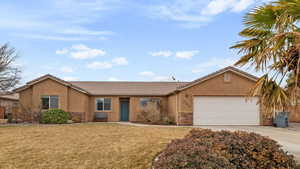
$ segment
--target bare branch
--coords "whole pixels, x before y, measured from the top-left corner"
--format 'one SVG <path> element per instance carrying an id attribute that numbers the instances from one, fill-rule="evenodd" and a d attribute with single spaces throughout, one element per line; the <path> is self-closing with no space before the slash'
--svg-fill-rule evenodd
<path id="1" fill-rule="evenodd" d="M 5 45 L 0 46 L 0 92 L 6 91 L 11 89 L 16 86 L 19 82 L 21 77 L 20 76 L 21 71 L 20 70 L 18 67 L 13 66 L 13 64 L 17 58 L 18 56 L 16 52 L 15 48 L 11 47 L 7 44 L 3 44 Z"/>

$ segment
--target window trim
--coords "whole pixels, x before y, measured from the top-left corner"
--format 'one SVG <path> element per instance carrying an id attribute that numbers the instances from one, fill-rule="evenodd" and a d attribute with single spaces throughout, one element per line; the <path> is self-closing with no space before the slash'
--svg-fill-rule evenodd
<path id="1" fill-rule="evenodd" d="M 95 111 L 98 112 L 111 112 L 112 111 L 113 103 L 111 102 L 113 102 L 111 97 L 99 97 L 95 98 Z M 110 99 L 110 109 L 109 110 L 105 110 L 104 107 L 105 107 L 104 104 L 104 99 Z M 103 99 L 103 110 L 98 110 L 97 101 L 101 99 Z"/>
<path id="2" fill-rule="evenodd" d="M 139 100 L 139 104 L 140 108 L 146 107 L 147 106 L 149 101 L 150 101 L 150 102 L 154 100 L 159 101 L 157 102 L 160 106 L 162 103 L 162 98 L 158 97 L 141 97 Z M 147 103 L 144 107 L 141 103 L 143 99 L 147 100 Z"/>
<path id="3" fill-rule="evenodd" d="M 60 100 L 59 95 L 42 95 L 41 98 L 41 110 L 58 109 L 60 109 Z M 49 98 L 52 96 L 56 96 L 58 99 L 58 107 L 56 108 L 52 108 L 50 107 L 51 103 L 51 99 Z M 45 98 L 48 97 L 49 101 L 48 105 L 49 103 L 49 108 L 48 109 L 44 109 L 42 103 L 42 99 Z"/>
<path id="4" fill-rule="evenodd" d="M 151 98 L 147 97 L 143 97 L 139 99 L 139 105 L 140 107 L 144 107 L 147 106 L 147 105 Z M 142 102 L 146 102 L 144 106 L 142 103 Z"/>

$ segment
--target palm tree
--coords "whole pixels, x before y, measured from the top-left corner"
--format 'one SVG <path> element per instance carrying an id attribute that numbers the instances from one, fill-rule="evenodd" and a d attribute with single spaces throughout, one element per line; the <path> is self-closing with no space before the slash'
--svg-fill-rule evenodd
<path id="1" fill-rule="evenodd" d="M 299 92 L 295 92 L 300 81 L 300 31 L 299 27 L 300 15 L 300 0 L 277 0 L 255 8 L 244 17 L 244 23 L 245 27 L 239 34 L 246 39 L 238 42 L 230 48 L 238 49 L 238 53 L 242 55 L 240 59 L 234 64 L 238 66 L 243 66 L 247 65 L 255 68 L 256 71 L 261 71 L 265 73 L 257 82 L 255 86 L 251 91 L 251 96 L 257 95 L 261 96 L 261 103 L 264 105 L 268 112 L 273 113 L 276 111 L 284 111 L 293 99 L 297 98 Z M 282 86 L 289 75 L 293 79 L 294 85 L 293 90 L 285 90 Z"/>

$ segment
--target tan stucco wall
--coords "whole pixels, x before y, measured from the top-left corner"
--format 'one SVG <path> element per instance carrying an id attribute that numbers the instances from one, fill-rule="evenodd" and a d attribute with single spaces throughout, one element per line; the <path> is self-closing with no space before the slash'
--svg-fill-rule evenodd
<path id="1" fill-rule="evenodd" d="M 114 122 L 119 121 L 120 118 L 119 113 L 120 106 L 119 105 L 119 97 L 115 96 L 91 96 L 89 104 L 90 104 L 90 112 L 91 112 L 89 116 L 89 121 L 93 121 L 94 119 L 95 112 L 106 112 L 108 116 L 108 121 L 110 122 Z M 112 100 L 112 110 L 108 111 L 97 111 L 96 108 L 96 98 L 111 98 Z"/>
<path id="2" fill-rule="evenodd" d="M 167 115 L 168 113 L 168 98 L 166 97 L 157 97 L 141 96 L 132 96 L 134 97 L 130 97 L 130 121 L 137 121 L 138 119 L 139 113 L 141 112 L 140 101 L 141 98 L 157 98 L 161 99 L 161 111 L 162 115 Z"/>
<path id="3" fill-rule="evenodd" d="M 129 98 L 130 106 L 129 104 L 130 112 L 129 117 L 130 121 L 137 121 L 140 110 L 140 98 L 148 97 L 146 96 L 94 96 L 90 96 L 50 79 L 47 79 L 36 84 L 31 87 L 20 92 L 20 102 L 22 107 L 32 110 L 39 109 L 41 101 L 41 96 L 46 95 L 59 95 L 59 105 L 61 109 L 70 112 L 80 112 L 84 113 L 84 121 L 93 121 L 96 110 L 96 97 L 107 97 L 112 98 L 112 111 L 104 111 L 108 113 L 108 121 L 114 122 L 115 121 L 120 121 L 120 98 Z M 167 115 L 175 120 L 179 124 L 183 124 L 183 119 L 185 120 L 184 124 L 192 124 L 193 102 L 193 96 L 246 96 L 255 83 L 255 82 L 232 72 L 226 72 L 230 74 L 231 82 L 224 82 L 224 73 L 213 78 L 186 89 L 178 93 L 163 97 L 152 97 L 155 98 L 161 98 L 162 104 L 161 112 L 165 115 Z"/>
<path id="4" fill-rule="evenodd" d="M 32 99 L 33 107 L 36 108 L 40 108 L 41 106 L 41 100 L 40 98 L 44 95 L 55 95 L 59 96 L 59 108 L 64 110 L 67 111 L 68 111 L 68 87 L 65 86 L 57 82 L 50 79 L 47 79 L 32 86 Z"/>
<path id="5" fill-rule="evenodd" d="M 77 91 L 71 88 L 69 88 L 68 93 L 68 106 L 67 108 L 68 112 L 81 113 L 83 113 L 83 117 L 84 121 L 88 121 L 88 115 L 90 114 L 89 97 L 89 96 L 83 93 Z"/>
<path id="6" fill-rule="evenodd" d="M 59 108 L 69 112 L 79 113 L 83 113 L 83 121 L 94 121 L 95 112 L 102 112 L 96 110 L 96 98 L 100 97 L 101 98 L 105 97 L 112 98 L 112 110 L 108 111 L 102 111 L 108 113 L 108 121 L 113 122 L 120 121 L 120 98 L 130 98 L 130 108 L 130 121 L 137 121 L 137 117 L 140 110 L 140 100 L 143 96 L 139 97 L 133 96 L 129 97 L 109 96 L 90 96 L 71 88 L 50 79 L 45 80 L 35 84 L 31 87 L 24 90 L 20 92 L 20 102 L 23 108 L 20 112 L 25 113 L 31 111 L 39 112 L 41 105 L 41 97 L 44 95 L 55 95 L 59 96 Z M 158 97 L 162 99 L 162 113 L 168 113 L 167 101 L 168 103 L 167 97 Z"/>
<path id="7" fill-rule="evenodd" d="M 125 98 L 129 98 L 129 121 L 131 121 L 133 122 L 138 120 L 138 116 L 141 109 L 140 108 L 140 98 L 145 98 L 145 97 L 149 98 L 146 96 L 100 96 L 91 96 L 90 103 L 91 112 L 89 117 L 89 121 L 92 121 L 94 117 L 94 113 L 97 112 L 107 112 L 108 114 L 108 121 L 113 122 L 120 121 L 120 99 Z M 112 110 L 110 111 L 97 111 L 96 108 L 96 98 L 111 98 L 112 100 Z M 167 101 L 168 103 L 167 97 L 149 97 L 152 98 L 160 98 L 162 102 L 162 113 L 167 113 L 168 110 L 167 105 Z"/>
<path id="8" fill-rule="evenodd" d="M 32 111 L 33 107 L 32 106 L 32 87 L 28 88 L 27 89 L 20 92 L 19 95 L 20 110 L 19 113 L 13 115 L 13 118 L 16 119 L 21 119 L 27 121 L 27 120 L 31 120 L 31 119 L 27 114 L 28 111 Z"/>
<path id="9" fill-rule="evenodd" d="M 230 74 L 230 82 L 224 82 L 224 73 L 191 87 L 184 90 L 178 93 L 178 108 L 179 124 L 185 124 L 192 125 L 193 107 L 193 97 L 196 96 L 247 96 L 251 88 L 253 88 L 256 82 L 237 74 L 233 72 L 225 72 Z M 263 124 L 262 118 L 260 123 Z M 261 113 L 263 112 L 261 109 Z"/>
<path id="10" fill-rule="evenodd" d="M 176 99 L 177 95 L 178 94 L 174 94 L 169 96 L 168 97 L 168 106 L 167 104 L 168 108 L 168 114 L 170 118 L 174 119 L 174 122 L 177 123 L 177 122 L 178 118 L 177 120 L 178 115 L 177 110 L 177 101 L 176 103 L 177 97 Z"/>
<path id="11" fill-rule="evenodd" d="M 32 106 L 32 87 L 28 88 L 27 89 L 20 92 L 19 95 L 19 99 L 22 112 L 23 112 L 27 111 L 24 109 L 30 109 Z"/>
<path id="12" fill-rule="evenodd" d="M 179 93 L 179 110 L 177 111 L 184 112 L 191 112 L 193 109 L 193 96 L 246 96 L 249 92 L 249 91 L 255 84 L 255 82 L 250 80 L 246 78 L 231 72 L 227 72 L 230 73 L 231 78 L 231 82 L 224 82 L 224 74 L 221 74 L 213 78 L 198 84 L 192 87 L 188 88 L 184 90 Z"/>
<path id="13" fill-rule="evenodd" d="M 20 92 L 20 96 L 21 112 L 19 112 L 23 114 L 29 111 L 37 112 L 40 111 L 41 107 L 41 97 L 45 95 L 55 95 L 59 96 L 59 108 L 69 112 L 83 113 L 84 118 L 88 112 L 89 114 L 89 108 L 88 104 L 89 100 L 89 96 L 64 85 L 61 84 L 55 81 L 50 79 L 47 79 L 38 83 L 37 83 L 31 87 Z M 84 122 L 87 119 L 83 119 Z"/>

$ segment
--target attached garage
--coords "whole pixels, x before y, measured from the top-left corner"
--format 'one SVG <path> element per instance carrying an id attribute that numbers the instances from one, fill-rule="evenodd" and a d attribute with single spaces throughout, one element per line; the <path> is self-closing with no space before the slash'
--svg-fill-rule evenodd
<path id="1" fill-rule="evenodd" d="M 179 88 L 175 94 L 175 101 L 177 105 L 176 109 L 177 113 L 177 124 L 180 125 L 270 125 L 271 119 L 265 113 L 263 106 L 258 103 L 259 97 L 254 97 L 248 100 L 245 98 L 249 96 L 250 90 L 254 87 L 258 79 L 259 78 L 233 67 L 227 67 L 200 78 Z"/>
<path id="2" fill-rule="evenodd" d="M 193 118 L 193 124 L 196 125 L 260 125 L 260 120 L 259 105 L 257 104 L 258 98 L 255 97 L 251 99 L 247 100 L 243 97 L 225 96 L 195 96 L 193 102 L 194 109 Z"/>

